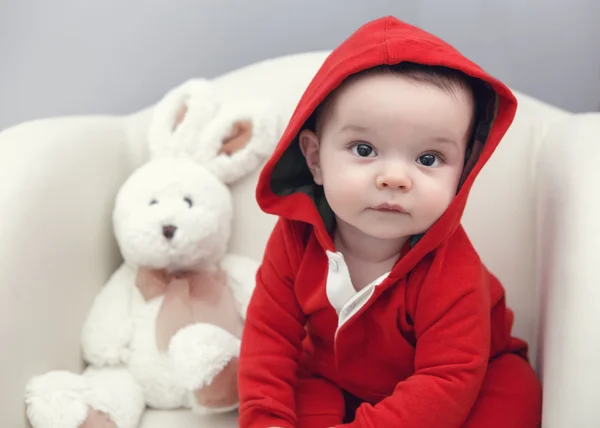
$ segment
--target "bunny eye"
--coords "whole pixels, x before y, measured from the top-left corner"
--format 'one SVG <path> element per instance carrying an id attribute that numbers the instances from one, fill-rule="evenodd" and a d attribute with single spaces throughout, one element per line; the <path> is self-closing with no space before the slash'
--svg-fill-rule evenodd
<path id="1" fill-rule="evenodd" d="M 184 200 L 189 206 L 191 208 L 193 206 L 193 202 L 191 198 L 187 197 L 185 197 Z"/>
<path id="2" fill-rule="evenodd" d="M 154 205 L 158 204 L 158 200 L 156 199 L 152 199 L 149 203 L 149 205 Z"/>

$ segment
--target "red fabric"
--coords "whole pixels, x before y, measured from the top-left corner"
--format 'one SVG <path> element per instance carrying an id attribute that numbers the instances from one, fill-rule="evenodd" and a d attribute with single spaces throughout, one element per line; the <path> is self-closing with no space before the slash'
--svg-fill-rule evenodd
<path id="1" fill-rule="evenodd" d="M 515 115 L 516 100 L 507 88 L 442 41 L 433 36 L 388 16 L 366 24 L 330 55 L 307 88 L 274 153 L 261 173 L 256 196 L 262 209 L 280 217 L 268 243 L 247 314 L 239 365 L 240 428 L 311 426 L 317 428 L 330 426 L 411 428 L 476 426 L 533 427 L 541 420 L 539 383 L 526 360 L 527 344 L 511 336 L 512 313 L 505 305 L 504 291 L 498 280 L 484 267 L 459 222 L 471 184 L 500 141 Z M 489 83 L 499 97 L 497 116 L 480 157 L 447 211 L 413 248 L 408 249 L 364 306 L 337 331 L 338 316 L 326 297 L 325 285 L 329 263 L 324 250 L 335 251 L 331 238 L 310 196 L 297 192 L 284 196 L 274 194 L 271 183 L 274 167 L 319 103 L 349 74 L 380 64 L 392 64 L 403 61 L 450 66 Z M 511 423 L 504 425 L 507 409 L 511 409 Z M 346 412 L 353 412 L 346 424 L 342 424 Z"/>

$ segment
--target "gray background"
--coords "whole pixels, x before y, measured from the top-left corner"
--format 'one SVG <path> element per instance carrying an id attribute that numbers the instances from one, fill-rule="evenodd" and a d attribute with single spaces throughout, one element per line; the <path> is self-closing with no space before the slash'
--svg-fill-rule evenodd
<path id="1" fill-rule="evenodd" d="M 129 113 L 155 102 L 168 90 L 191 77 L 210 77 L 261 59 L 308 50 L 332 49 L 366 20 L 390 14 L 426 29 L 445 39 L 513 88 L 572 111 L 600 110 L 600 3 L 596 0 L 374 0 L 153 0 L 0 0 L 0 129 L 22 121 L 57 115 L 102 113 L 117 114 Z"/>

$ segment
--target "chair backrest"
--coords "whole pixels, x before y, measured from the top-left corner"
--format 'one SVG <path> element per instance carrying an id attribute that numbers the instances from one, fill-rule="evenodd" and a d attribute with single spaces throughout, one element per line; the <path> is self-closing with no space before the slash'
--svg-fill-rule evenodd
<path id="1" fill-rule="evenodd" d="M 514 334 L 529 341 L 532 361 L 535 365 L 537 351 L 538 307 L 536 270 L 535 209 L 535 161 L 548 124 L 563 117 L 566 113 L 517 92 L 520 106 L 515 121 L 492 159 L 482 172 L 472 191 L 463 221 L 466 230 L 485 264 L 503 283 L 507 291 L 507 303 L 515 312 Z M 283 57 L 254 64 L 219 77 L 216 82 L 226 95 L 232 99 L 241 95 L 262 95 L 271 97 L 281 104 L 284 115 L 289 118 L 305 87 L 329 52 L 314 52 Z M 275 218 L 262 213 L 256 204 L 254 190 L 258 172 L 234 185 L 236 213 L 230 250 L 260 259 Z"/>

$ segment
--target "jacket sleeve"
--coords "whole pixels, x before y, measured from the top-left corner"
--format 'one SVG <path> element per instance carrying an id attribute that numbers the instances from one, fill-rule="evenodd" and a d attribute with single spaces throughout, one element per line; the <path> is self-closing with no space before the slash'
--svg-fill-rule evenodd
<path id="1" fill-rule="evenodd" d="M 435 279 L 424 279 L 414 307 L 414 324 L 416 340 L 414 374 L 397 385 L 392 395 L 373 405 L 363 403 L 357 410 L 354 421 L 342 426 L 356 428 L 372 428 L 390 426 L 405 428 L 462 427 L 479 393 L 487 367 L 490 349 L 490 302 L 488 289 L 490 278 L 480 264 L 469 269 L 451 269 Z"/>
<path id="2" fill-rule="evenodd" d="M 305 330 L 305 317 L 295 296 L 294 287 L 295 274 L 301 257 L 301 249 L 295 231 L 287 220 L 279 220 L 269 238 L 262 263 L 257 272 L 255 289 L 249 303 L 242 341 L 239 364 L 239 379 L 240 413 L 239 424 L 240 428 L 296 427 L 295 397 L 296 376 Z"/>

